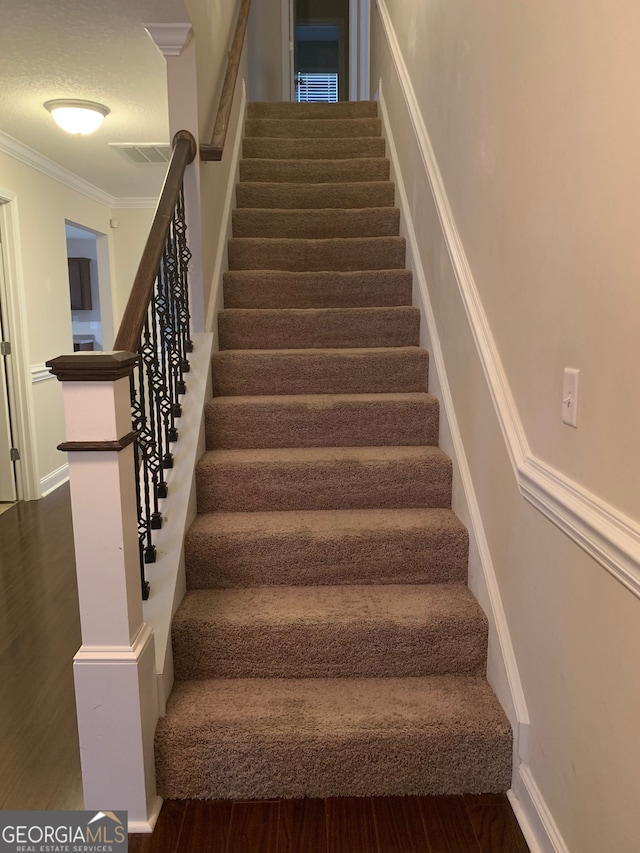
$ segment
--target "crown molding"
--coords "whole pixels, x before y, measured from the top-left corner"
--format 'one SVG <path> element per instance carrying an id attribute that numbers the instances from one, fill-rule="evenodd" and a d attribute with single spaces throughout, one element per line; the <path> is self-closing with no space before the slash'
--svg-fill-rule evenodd
<path id="1" fill-rule="evenodd" d="M 107 207 L 113 207 L 114 197 L 87 181 L 51 160 L 23 143 L 0 130 L 0 152 L 4 153 L 16 160 L 32 168 L 74 190 Z"/>
<path id="2" fill-rule="evenodd" d="M 134 209 L 153 208 L 157 205 L 157 197 L 130 197 L 118 198 L 99 188 L 53 161 L 6 133 L 0 130 L 0 152 L 60 183 L 69 188 L 110 209 L 119 208 L 130 208 Z"/>
<path id="3" fill-rule="evenodd" d="M 112 208 L 117 209 L 154 209 L 157 205 L 158 201 L 158 197 L 132 197 L 118 198 L 114 197 L 113 200 Z"/>
<path id="4" fill-rule="evenodd" d="M 191 38 L 193 31 L 190 23 L 144 23 L 144 27 L 155 44 L 164 56 L 179 56 Z"/>

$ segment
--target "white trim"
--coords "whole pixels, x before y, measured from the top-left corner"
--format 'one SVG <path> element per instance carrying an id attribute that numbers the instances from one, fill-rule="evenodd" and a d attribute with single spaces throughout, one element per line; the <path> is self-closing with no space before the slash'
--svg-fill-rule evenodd
<path id="1" fill-rule="evenodd" d="M 162 797 L 156 796 L 149 807 L 149 818 L 145 821 L 128 820 L 128 834 L 151 834 L 154 830 L 163 802 Z"/>
<path id="2" fill-rule="evenodd" d="M 518 470 L 518 485 L 523 496 L 599 563 L 632 593 L 640 599 L 640 525 L 541 460 L 529 454 Z"/>
<path id="3" fill-rule="evenodd" d="M 282 0 L 281 5 L 281 53 L 282 97 L 284 101 L 294 101 L 294 89 L 293 78 L 294 72 L 293 37 L 293 0 Z"/>
<path id="4" fill-rule="evenodd" d="M 430 186 L 464 306 L 519 488 L 523 496 L 636 596 L 640 598 L 640 524 L 533 455 L 529 447 L 524 430 L 459 234 L 420 108 L 384 0 L 377 0 L 384 31 L 396 69 Z"/>
<path id="5" fill-rule="evenodd" d="M 506 681 L 506 686 L 491 678 L 493 687 L 507 713 L 514 730 L 514 753 L 518 760 L 526 758 L 528 742 L 529 715 L 493 563 L 488 545 L 449 385 L 442 351 L 417 238 L 391 127 L 381 81 L 379 90 L 380 110 L 396 187 L 397 197 L 407 241 L 408 254 L 411 258 L 418 295 L 424 309 L 430 341 L 430 354 L 439 382 L 441 400 L 453 447 L 453 454 L 459 472 L 486 590 L 487 602 L 491 624 L 497 638 L 504 674 L 498 681 Z"/>
<path id="6" fill-rule="evenodd" d="M 145 23 L 143 26 L 156 46 L 165 57 L 170 56 L 179 56 L 189 41 L 193 33 L 192 27 L 191 23 Z"/>
<path id="7" fill-rule="evenodd" d="M 37 439 L 35 428 L 31 387 L 29 380 L 29 365 L 25 356 L 29 351 L 29 342 L 22 257 L 17 196 L 13 191 L 0 187 L 0 222 L 2 227 L 6 285 L 6 312 L 8 316 L 9 334 L 12 345 L 14 392 L 17 404 L 14 411 L 17 445 L 21 453 L 21 460 L 16 465 L 18 500 L 37 500 L 40 496 L 40 486 L 38 472 Z"/>
<path id="8" fill-rule="evenodd" d="M 44 363 L 31 365 L 31 378 L 32 384 L 56 378 L 55 377 Z"/>
<path id="9" fill-rule="evenodd" d="M 157 198 L 117 198 L 104 191 L 2 131 L 0 131 L 0 152 L 29 167 L 34 169 L 73 190 L 108 208 L 141 208 L 154 207 L 157 203 Z"/>
<path id="10" fill-rule="evenodd" d="M 154 629 L 159 713 L 164 714 L 166 702 L 173 684 L 173 663 L 171 641 L 171 620 L 186 591 L 183 544 L 185 533 L 197 514 L 193 474 L 197 460 L 205 450 L 203 423 L 204 405 L 211 396 L 211 354 L 213 337 L 211 333 L 198 333 L 193 336 L 194 350 L 190 357 L 190 365 L 188 394 L 182 398 L 183 412 L 179 421 L 180 441 L 172 446 L 175 466 L 167 472 L 168 496 L 161 501 L 161 513 L 167 520 L 160 530 L 154 531 L 154 541 L 157 551 L 156 563 L 146 565 L 146 577 L 152 587 L 152 595 L 142 605 L 144 621 Z"/>
<path id="11" fill-rule="evenodd" d="M 156 208 L 158 201 L 158 197 L 140 197 L 118 198 L 114 197 L 112 200 L 112 209 L 141 209 Z"/>
<path id="12" fill-rule="evenodd" d="M 40 497 L 44 498 L 45 497 L 63 484 L 69 480 L 69 468 L 68 463 L 64 463 L 62 466 L 46 475 L 40 479 Z"/>
<path id="13" fill-rule="evenodd" d="M 144 653 L 146 648 L 154 638 L 154 634 L 152 626 L 142 621 L 129 645 L 103 645 L 83 643 L 74 656 L 74 663 L 91 663 L 95 662 L 104 663 L 137 663 Z"/>
<path id="14" fill-rule="evenodd" d="M 112 208 L 114 199 L 112 196 L 24 144 L 0 130 L 0 152 L 4 153 L 16 160 L 54 179 L 99 203 Z"/>
<path id="15" fill-rule="evenodd" d="M 369 0 L 350 0 L 349 9 L 349 100 L 369 100 L 369 73 L 370 33 Z"/>
<path id="16" fill-rule="evenodd" d="M 217 327 L 215 323 L 216 312 L 219 308 L 218 302 L 222 284 L 223 266 L 228 266 L 227 246 L 228 239 L 231 235 L 231 219 L 234 202 L 235 187 L 238 179 L 239 162 L 247 99 L 246 84 L 243 79 L 241 97 L 237 123 L 234 129 L 234 142 L 230 160 L 223 209 L 224 213 L 219 232 L 212 281 L 212 289 L 207 310 L 206 329 L 214 331 L 215 348 L 217 348 Z"/>
<path id="17" fill-rule="evenodd" d="M 526 764 L 521 764 L 518 770 L 513 789 L 508 792 L 507 796 L 530 849 L 531 853 L 569 853 L 569 850 L 537 785 L 529 768 Z"/>

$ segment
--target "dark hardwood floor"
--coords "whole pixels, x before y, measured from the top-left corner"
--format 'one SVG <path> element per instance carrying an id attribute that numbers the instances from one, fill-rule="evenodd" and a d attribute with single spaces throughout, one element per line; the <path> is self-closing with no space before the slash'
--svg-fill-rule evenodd
<path id="1" fill-rule="evenodd" d="M 0 809 L 82 809 L 82 794 L 72 669 L 72 659 L 80 644 L 80 627 L 68 486 L 63 486 L 42 501 L 18 503 L 0 515 L 0 682 L 3 686 L 0 711 Z"/>
<path id="2" fill-rule="evenodd" d="M 461 797 L 405 797 L 349 798 L 247 802 L 165 801 L 153 835 L 132 835 L 129 839 L 129 853 L 280 853 L 530 853 L 505 794 Z"/>
<path id="3" fill-rule="evenodd" d="M 19 503 L 0 515 L 0 681 L 3 690 L 0 705 L 0 809 L 79 809 L 83 807 L 71 659 L 81 644 L 68 485 L 62 487 L 40 502 Z M 242 802 L 165 801 L 153 835 L 130 835 L 129 848 L 132 853 L 529 853 L 506 796 L 434 797 L 380 798 Z"/>

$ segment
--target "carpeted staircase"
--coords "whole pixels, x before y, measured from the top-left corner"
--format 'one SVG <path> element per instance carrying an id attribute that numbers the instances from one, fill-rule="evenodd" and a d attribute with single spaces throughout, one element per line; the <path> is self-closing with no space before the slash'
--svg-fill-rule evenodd
<path id="1" fill-rule="evenodd" d="M 376 104 L 360 102 L 333 105 L 249 104 L 226 279 L 225 308 L 219 315 L 220 350 L 212 359 L 214 398 L 206 407 L 207 451 L 196 469 L 199 515 L 185 540 L 188 592 L 172 624 L 176 683 L 155 741 L 160 792 L 168 798 L 252 798 L 475 793 L 507 790 L 511 779 L 511 730 L 486 680 L 487 622 L 466 584 L 468 540 L 466 530 L 451 510 L 451 462 L 438 447 L 438 402 L 427 393 L 428 355 L 419 345 L 419 311 L 411 305 L 411 274 L 404 269 L 405 252 Z"/>

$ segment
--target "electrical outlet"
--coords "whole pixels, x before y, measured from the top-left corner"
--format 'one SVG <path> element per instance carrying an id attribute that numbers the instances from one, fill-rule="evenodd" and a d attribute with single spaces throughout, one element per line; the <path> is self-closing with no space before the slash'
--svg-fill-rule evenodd
<path id="1" fill-rule="evenodd" d="M 565 424 L 577 428 L 577 419 L 579 380 L 580 370 L 572 368 L 565 368 L 564 373 L 562 404 L 562 419 Z"/>

